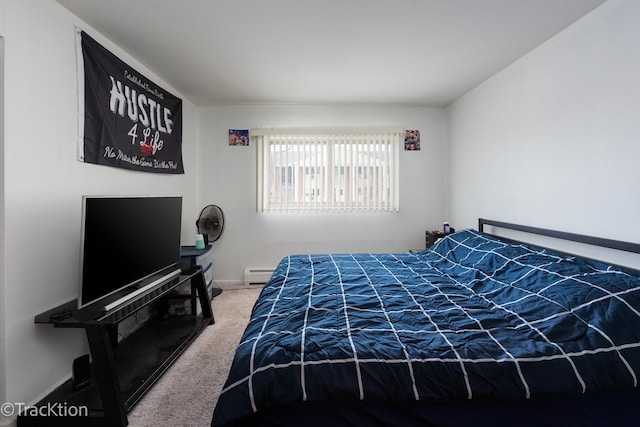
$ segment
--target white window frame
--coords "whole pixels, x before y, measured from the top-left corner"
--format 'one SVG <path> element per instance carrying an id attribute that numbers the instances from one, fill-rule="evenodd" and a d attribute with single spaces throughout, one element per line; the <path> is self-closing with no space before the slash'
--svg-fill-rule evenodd
<path id="1" fill-rule="evenodd" d="M 399 210 L 399 152 L 403 141 L 404 129 L 386 126 L 385 128 L 314 128 L 292 129 L 251 129 L 251 141 L 257 145 L 257 211 L 262 212 L 352 212 L 369 211 L 394 212 Z M 347 172 L 342 174 L 328 173 L 337 169 Z M 280 164 L 272 162 L 276 157 L 280 157 Z"/>

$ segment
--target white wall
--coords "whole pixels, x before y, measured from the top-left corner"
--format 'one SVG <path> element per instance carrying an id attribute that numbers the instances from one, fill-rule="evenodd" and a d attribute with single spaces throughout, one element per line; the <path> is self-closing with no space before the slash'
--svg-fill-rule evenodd
<path id="1" fill-rule="evenodd" d="M 198 108 L 184 99 L 184 176 L 144 174 L 79 163 L 76 159 L 77 118 L 74 23 L 80 25 L 105 46 L 158 83 L 170 89 L 151 72 L 75 18 L 52 0 L 0 0 L 0 37 L 4 38 L 4 197 L 3 246 L 4 276 L 0 281 L 6 304 L 0 314 L 6 337 L 0 352 L 7 373 L 0 388 L 0 398 L 10 402 L 32 402 L 69 373 L 72 359 L 87 351 L 83 333 L 33 324 L 33 315 L 77 296 L 81 195 L 87 193 L 131 193 L 182 194 L 185 198 L 183 243 L 192 245 L 197 213 L 210 202 L 222 206 L 227 217 L 225 233 L 215 246 L 215 275 L 217 281 L 238 282 L 245 266 L 273 266 L 285 254 L 305 252 L 402 251 L 424 245 L 424 229 L 437 228 L 447 219 L 457 228 L 473 227 L 480 216 L 640 242 L 640 228 L 635 224 L 640 208 L 633 186 L 639 181 L 638 154 L 640 79 L 640 1 L 612 0 L 455 102 L 447 109 L 402 107 L 233 106 Z M 255 208 L 255 147 L 230 147 L 227 143 L 228 128 L 316 126 L 344 126 L 348 125 L 394 125 L 422 131 L 422 152 L 401 152 L 401 212 L 395 214 L 273 215 L 257 214 Z"/>
<path id="2" fill-rule="evenodd" d="M 4 240 L 4 163 L 4 39 L 0 36 L 0 254 L 5 254 Z M 5 353 L 6 349 L 4 316 L 5 318 L 5 298 L 4 294 L 5 286 L 5 277 L 4 256 L 0 256 L 0 319 L 2 322 L 0 325 L 0 380 L 0 402 L 5 402 L 6 390 L 6 385 L 4 379 L 6 376 Z M 3 14 L 3 5 L 0 3 L 0 14 Z M 1 26 L 0 28 L 0 35 L 2 33 Z"/>
<path id="3" fill-rule="evenodd" d="M 202 205 L 217 204 L 224 210 L 226 219 L 224 232 L 220 240 L 214 244 L 214 276 L 217 283 L 241 281 L 244 268 L 249 266 L 264 267 L 275 266 L 283 256 L 295 253 L 365 251 L 375 252 L 402 251 L 424 247 L 424 231 L 429 228 L 440 227 L 447 214 L 445 199 L 447 151 L 446 144 L 446 118 L 443 109 L 406 107 L 335 107 L 270 105 L 266 106 L 233 106 L 201 108 L 199 112 L 199 180 L 198 199 Z M 334 214 L 265 214 L 256 212 L 255 193 L 256 146 L 240 147 L 228 145 L 228 130 L 265 127 L 346 126 L 385 126 L 389 125 L 421 130 L 422 151 L 400 152 L 400 213 Z"/>
<path id="4" fill-rule="evenodd" d="M 478 216 L 636 242 L 640 242 L 640 200 L 636 191 L 640 178 L 640 107 L 640 2 L 633 0 L 611 0 L 456 101 L 448 109 L 451 164 L 450 172 L 452 221 L 456 226 L 476 227 Z"/>
<path id="5" fill-rule="evenodd" d="M 4 283 L 5 309 L 0 322 L 6 331 L 3 361 L 6 367 L 6 378 L 2 378 L 6 392 L 5 401 L 30 403 L 71 372 L 71 360 L 87 351 L 85 337 L 82 330 L 55 329 L 48 325 L 34 325 L 34 315 L 76 297 L 78 288 L 81 199 L 82 194 L 178 194 L 184 197 L 184 211 L 187 218 L 196 215 L 195 106 L 183 98 L 183 155 L 186 173 L 182 175 L 164 175 L 135 172 L 83 163 L 76 160 L 78 108 L 74 25 L 79 25 L 105 46 L 148 77 L 180 96 L 147 69 L 77 19 L 53 0 L 3 0 L 0 36 L 4 37 L 4 197 L 5 213 L 3 225 L 5 277 Z M 191 227 L 183 222 L 183 243 L 192 243 Z"/>

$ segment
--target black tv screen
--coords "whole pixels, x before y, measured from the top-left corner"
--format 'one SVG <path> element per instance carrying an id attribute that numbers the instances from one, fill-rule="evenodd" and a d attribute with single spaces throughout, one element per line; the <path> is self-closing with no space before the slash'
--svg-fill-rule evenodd
<path id="1" fill-rule="evenodd" d="M 179 196 L 171 197 L 122 197 L 84 196 L 82 212 L 81 273 L 78 307 L 82 308 L 100 301 L 100 306 L 126 297 L 130 294 L 140 293 L 141 289 L 148 287 L 150 283 L 168 274 L 179 275 L 180 257 L 182 200 Z"/>

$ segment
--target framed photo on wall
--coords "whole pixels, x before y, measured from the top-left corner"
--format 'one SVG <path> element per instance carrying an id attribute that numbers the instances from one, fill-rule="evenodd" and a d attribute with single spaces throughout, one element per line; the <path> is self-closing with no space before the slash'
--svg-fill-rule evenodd
<path id="1" fill-rule="evenodd" d="M 420 150 L 420 130 L 405 130 L 404 147 L 405 151 L 415 151 Z"/>
<path id="2" fill-rule="evenodd" d="M 234 146 L 249 146 L 249 130 L 229 129 L 229 145 Z"/>

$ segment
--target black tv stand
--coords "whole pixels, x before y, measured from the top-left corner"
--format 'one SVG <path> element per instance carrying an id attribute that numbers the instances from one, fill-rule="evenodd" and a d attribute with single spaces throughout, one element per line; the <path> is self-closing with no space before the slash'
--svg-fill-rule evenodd
<path id="1" fill-rule="evenodd" d="M 77 309 L 77 299 L 35 316 L 35 323 L 53 324 L 57 328 L 85 328 L 91 355 L 91 384 L 79 390 L 73 390 L 72 379 L 65 382 L 33 407 L 27 408 L 18 418 L 18 427 L 37 426 L 88 426 L 123 427 L 128 424 L 127 413 L 151 387 L 207 325 L 214 323 L 211 302 L 207 292 L 203 273 L 200 267 L 192 267 L 178 277 L 162 283 L 113 310 L 95 317 Z M 158 302 L 174 289 L 189 280 L 197 295 L 201 309 L 200 314 L 173 316 L 155 316 L 130 335 L 118 342 L 114 334 L 118 324 L 143 308 Z"/>

